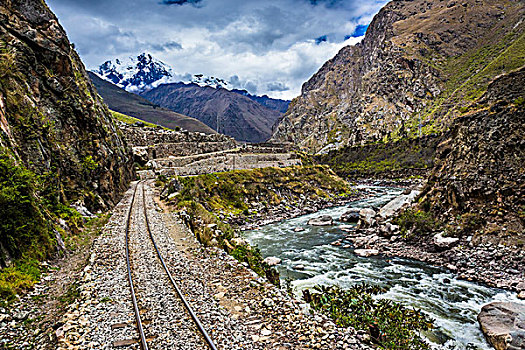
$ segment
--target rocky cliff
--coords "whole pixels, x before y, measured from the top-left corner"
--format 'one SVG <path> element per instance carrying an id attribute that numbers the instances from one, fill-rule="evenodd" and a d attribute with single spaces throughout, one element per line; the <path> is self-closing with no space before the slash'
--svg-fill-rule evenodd
<path id="1" fill-rule="evenodd" d="M 76 203 L 94 211 L 107 208 L 117 202 L 133 176 L 131 152 L 115 126 L 111 115 L 91 84 L 83 65 L 55 16 L 43 1 L 23 0 L 7 0 L 0 2 L 0 150 L 2 190 L 0 194 L 1 206 L 0 242 L 6 252 L 16 257 L 29 247 L 42 256 L 46 255 L 54 242 L 60 243 L 60 235 L 53 236 L 53 218 L 68 216 L 70 204 Z"/>
<path id="2" fill-rule="evenodd" d="M 174 111 L 197 119 L 220 133 L 233 137 L 238 141 L 255 142 L 265 142 L 271 135 L 272 127 L 281 114 L 276 110 L 265 107 L 246 96 L 222 88 L 216 89 L 208 86 L 204 87 L 194 84 L 176 83 L 172 84 L 163 84 L 156 88 L 142 93 L 141 95 L 152 102 Z"/>
<path id="3" fill-rule="evenodd" d="M 525 39 L 524 2 L 516 0 L 463 0 L 459 1 L 397 0 L 387 4 L 373 19 L 363 41 L 357 45 L 344 48 L 303 85 L 301 96 L 293 100 L 274 133 L 273 140 L 281 142 L 292 142 L 311 152 L 322 152 L 344 146 L 437 133 L 447 129 L 451 120 L 461 114 L 462 109 L 485 92 L 488 84 L 495 76 L 522 66 L 525 62 Z"/>
<path id="4" fill-rule="evenodd" d="M 420 207 L 424 210 L 429 210 L 441 221 L 447 223 L 449 233 L 458 235 L 474 233 L 473 243 L 487 242 L 523 246 L 525 242 L 525 153 L 525 88 L 525 66 L 519 70 L 500 77 L 490 84 L 486 93 L 478 101 L 468 108 L 467 112 L 453 122 L 448 140 L 444 141 L 438 148 L 436 163 L 420 201 Z"/>

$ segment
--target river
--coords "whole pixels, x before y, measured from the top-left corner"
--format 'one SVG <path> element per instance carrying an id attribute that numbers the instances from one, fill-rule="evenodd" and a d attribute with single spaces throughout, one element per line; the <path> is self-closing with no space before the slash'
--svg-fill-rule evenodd
<path id="1" fill-rule="evenodd" d="M 368 192 L 367 198 L 353 202 L 348 205 L 325 209 L 319 212 L 267 225 L 244 233 L 249 243 L 260 248 L 263 257 L 274 256 L 282 259 L 282 263 L 277 267 L 283 281 L 289 279 L 296 295 L 300 295 L 302 290 L 319 284 L 328 285 L 338 285 L 344 288 L 363 281 L 372 284 L 380 285 L 387 288 L 387 292 L 379 296 L 397 301 L 409 306 L 419 308 L 434 319 L 437 329 L 426 336 L 438 349 L 479 350 L 493 349 L 485 340 L 479 328 L 476 318 L 483 305 L 493 301 L 519 301 L 512 292 L 458 279 L 450 272 L 420 262 L 397 258 L 387 259 L 380 256 L 364 258 L 353 255 L 353 247 L 349 247 L 350 242 L 343 241 L 342 246 L 334 246 L 330 243 L 344 238 L 344 233 L 338 226 L 343 223 L 336 221 L 334 226 L 317 227 L 306 225 L 309 219 L 323 215 L 330 215 L 336 220 L 349 208 L 378 207 L 384 204 L 401 193 L 403 189 L 375 186 L 361 186 L 361 190 Z M 297 232 L 293 231 L 298 227 L 302 227 L 305 231 Z M 304 269 L 298 270 L 297 265 L 303 265 Z"/>

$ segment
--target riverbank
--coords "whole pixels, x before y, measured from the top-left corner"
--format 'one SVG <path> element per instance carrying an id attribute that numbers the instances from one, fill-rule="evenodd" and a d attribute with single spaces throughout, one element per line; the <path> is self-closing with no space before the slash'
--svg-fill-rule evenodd
<path id="1" fill-rule="evenodd" d="M 484 283 L 492 287 L 503 288 L 519 293 L 525 291 L 525 267 L 523 263 L 525 259 L 525 251 L 518 247 L 512 246 L 495 245 L 489 242 L 484 244 L 474 245 L 468 238 L 463 238 L 456 242 L 454 247 L 446 248 L 439 248 L 431 238 L 415 241 L 406 240 L 395 234 L 385 237 L 384 232 L 377 228 L 372 229 L 358 230 L 346 234 L 348 241 L 352 242 L 356 248 L 375 249 L 381 254 L 387 257 L 398 257 L 416 260 L 447 269 L 462 279 Z"/>
<path id="2" fill-rule="evenodd" d="M 346 225 L 345 230 L 346 242 L 338 242 L 343 245 L 351 243 L 355 248 L 372 249 L 378 250 L 378 253 L 387 257 L 398 257 L 416 260 L 447 269 L 462 279 L 483 283 L 493 287 L 502 288 L 518 293 L 525 292 L 525 267 L 522 262 L 525 261 L 525 252 L 522 248 L 515 246 L 496 245 L 490 242 L 475 244 L 471 241 L 471 237 L 463 237 L 449 247 L 436 244 L 433 236 L 420 236 L 410 239 L 403 239 L 399 231 L 388 231 L 380 227 L 360 229 Z M 356 196 L 335 201 L 326 202 L 300 203 L 292 210 L 269 210 L 267 215 L 258 217 L 253 221 L 237 226 L 243 231 L 256 229 L 265 225 L 300 216 L 313 213 L 327 208 L 346 205 L 351 202 L 361 200 L 373 194 L 374 190 L 365 189 L 369 186 L 383 186 L 412 189 L 420 185 L 420 179 L 408 179 L 396 181 L 385 179 L 383 180 L 369 180 L 361 181 L 355 186 L 359 191 Z"/>
<path id="3" fill-rule="evenodd" d="M 268 208 L 255 217 L 239 219 L 235 218 L 231 219 L 230 224 L 234 224 L 242 231 L 257 229 L 259 227 L 284 220 L 293 218 L 317 212 L 324 209 L 332 207 L 343 206 L 356 201 L 364 199 L 375 193 L 374 187 L 378 186 L 382 187 L 403 188 L 401 189 L 414 188 L 421 184 L 420 178 L 403 178 L 401 179 L 373 179 L 361 180 L 351 184 L 356 193 L 346 197 L 332 197 L 328 200 L 324 198 L 320 198 L 312 200 L 307 200 L 294 203 L 293 208 L 283 206 L 279 206 L 272 208 Z"/>
<path id="4" fill-rule="evenodd" d="M 299 296 L 303 290 L 313 288 L 318 285 L 329 286 L 338 286 L 343 289 L 349 289 L 363 282 L 386 290 L 377 297 L 393 300 L 399 302 L 407 307 L 420 309 L 436 321 L 437 332 L 433 333 L 432 342 L 452 347 L 453 339 L 458 345 L 457 349 L 489 350 L 490 346 L 485 342 L 476 320 L 482 306 L 494 301 L 517 301 L 514 293 L 482 284 L 465 281 L 456 274 L 428 263 L 379 254 L 368 256 L 361 254 L 349 238 L 358 238 L 352 224 L 340 222 L 339 218 L 346 212 L 384 205 L 405 191 L 401 189 L 375 188 L 376 195 L 347 205 L 323 210 L 319 212 L 261 227 L 244 233 L 247 241 L 260 249 L 263 257 L 277 257 L 271 261 L 280 261 L 277 267 L 283 280 L 290 280 L 295 294 Z M 311 220 L 323 216 L 331 216 L 336 224 L 329 226 L 314 226 L 310 224 Z M 361 248 L 376 249 L 372 241 L 371 246 Z"/>

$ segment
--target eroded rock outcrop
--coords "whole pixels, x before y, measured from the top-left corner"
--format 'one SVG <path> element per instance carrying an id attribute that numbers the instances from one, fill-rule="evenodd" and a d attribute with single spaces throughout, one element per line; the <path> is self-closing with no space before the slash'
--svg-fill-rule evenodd
<path id="1" fill-rule="evenodd" d="M 272 139 L 279 142 L 289 141 L 313 153 L 322 153 L 347 145 L 362 144 L 385 139 L 397 139 L 401 137 L 431 134 L 444 130 L 463 107 L 486 90 L 487 84 L 497 75 L 517 68 L 523 64 L 522 55 L 525 25 L 523 20 L 525 6 L 522 1 L 487 0 L 439 1 L 416 0 L 412 1 L 391 1 L 375 17 L 370 25 L 363 41 L 357 45 L 345 47 L 332 59 L 325 64 L 302 88 L 301 96 L 293 100 L 274 132 Z"/>
<path id="2" fill-rule="evenodd" d="M 508 245 L 523 244 L 525 224 L 522 210 L 525 204 L 525 141 L 523 137 L 525 129 L 525 67 L 501 77 L 490 84 L 488 91 L 477 103 L 470 107 L 471 111 L 453 122 L 448 140 L 444 141 L 439 147 L 435 167 L 423 192 L 420 207 L 431 211 L 436 217 L 449 225 L 449 229 L 458 233 L 475 232 L 473 243 L 489 242 Z"/>
<path id="3" fill-rule="evenodd" d="M 56 18 L 43 1 L 21 0 L 13 1 L 8 0 L 0 2 L 0 150 L 2 155 L 25 167 L 37 175 L 45 176 L 46 196 L 61 204 L 83 203 L 90 211 L 103 210 L 117 203 L 133 175 L 131 150 L 121 136 L 108 110 L 89 81 L 81 61 Z M 35 202 L 40 203 L 40 197 L 29 191 Z"/>

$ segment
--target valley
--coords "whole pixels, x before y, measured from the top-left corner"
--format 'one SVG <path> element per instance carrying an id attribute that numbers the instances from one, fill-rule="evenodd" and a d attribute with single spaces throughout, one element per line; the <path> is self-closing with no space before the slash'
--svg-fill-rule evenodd
<path id="1" fill-rule="evenodd" d="M 224 80 L 216 74 L 182 74 L 143 49 L 154 50 L 163 57 L 182 55 L 189 42 L 172 42 L 161 50 L 145 45 L 127 61 L 114 58 L 89 71 L 76 50 L 57 17 L 43 1 L 11 0 L 0 3 L 0 349 L 279 349 L 506 350 L 525 349 L 525 47 L 525 6 L 520 0 L 389 1 L 374 15 L 362 40 L 345 46 L 302 85 L 301 94 L 290 102 L 253 91 L 287 92 L 288 86 L 278 80 L 256 84 L 236 75 Z M 174 11 L 204 11 L 211 4 L 198 2 L 160 3 Z M 308 10 L 325 11 L 344 8 L 344 4 L 310 2 Z M 334 38 L 328 34 L 301 45 L 329 45 Z"/>

